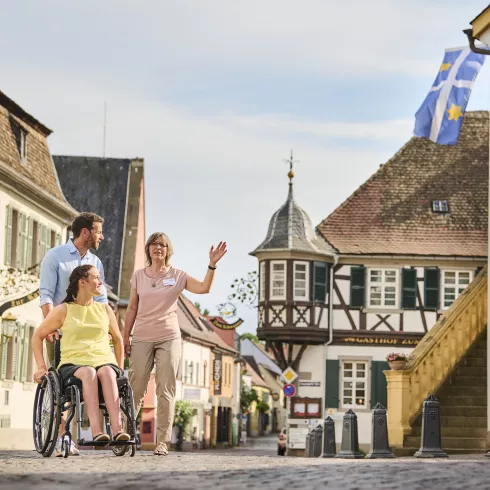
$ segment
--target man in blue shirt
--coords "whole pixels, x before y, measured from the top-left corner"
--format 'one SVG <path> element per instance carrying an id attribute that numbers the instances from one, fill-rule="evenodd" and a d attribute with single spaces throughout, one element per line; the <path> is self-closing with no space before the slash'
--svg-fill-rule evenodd
<path id="1" fill-rule="evenodd" d="M 92 249 L 97 250 L 101 242 L 104 238 L 102 230 L 104 219 L 96 214 L 86 212 L 78 215 L 72 223 L 73 239 L 68 240 L 66 244 L 60 245 L 49 250 L 42 261 L 40 276 L 40 303 L 44 318 L 48 315 L 50 311 L 65 299 L 71 273 L 76 267 L 86 264 L 92 264 L 98 269 L 102 282 L 104 282 L 104 270 L 100 259 L 89 250 Z M 59 338 L 58 332 L 47 337 L 51 345 L 47 345 L 47 353 L 51 362 L 54 356 L 54 350 L 52 345 L 54 337 Z M 102 285 L 102 295 L 93 299 L 99 302 L 108 303 L 106 287 Z M 56 456 L 61 456 L 61 436 L 56 445 Z M 72 442 L 69 454 L 78 455 L 78 451 Z M 60 425 L 60 437 L 63 431 Z"/>

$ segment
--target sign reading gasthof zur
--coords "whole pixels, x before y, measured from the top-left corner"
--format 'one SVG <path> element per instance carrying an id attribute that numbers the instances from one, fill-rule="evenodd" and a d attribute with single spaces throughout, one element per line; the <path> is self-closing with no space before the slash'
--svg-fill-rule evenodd
<path id="1" fill-rule="evenodd" d="M 290 367 L 287 367 L 281 374 L 281 378 L 287 383 L 289 384 L 293 382 L 298 378 L 298 374 Z"/>
<path id="2" fill-rule="evenodd" d="M 287 397 L 292 397 L 296 393 L 296 389 L 294 385 L 290 384 L 286 384 L 283 388 L 284 395 Z"/>

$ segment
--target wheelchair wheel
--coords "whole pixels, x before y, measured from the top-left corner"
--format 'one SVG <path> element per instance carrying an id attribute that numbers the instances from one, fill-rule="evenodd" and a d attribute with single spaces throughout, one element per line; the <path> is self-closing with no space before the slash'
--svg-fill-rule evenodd
<path id="1" fill-rule="evenodd" d="M 136 453 L 136 445 L 131 445 L 130 448 L 130 457 L 134 457 Z"/>
<path id="2" fill-rule="evenodd" d="M 121 395 L 121 425 L 124 430 L 133 437 L 135 437 L 136 429 L 135 431 L 134 416 L 134 409 L 132 395 L 128 386 Z M 122 446 L 112 446 L 111 449 L 116 456 L 124 456 L 129 451 L 132 458 L 135 454 L 136 449 L 135 445 L 126 445 Z"/>
<path id="3" fill-rule="evenodd" d="M 56 443 L 60 423 L 61 415 L 59 400 L 60 396 L 58 383 L 53 374 L 49 371 L 37 388 L 35 398 L 34 409 L 33 432 L 34 442 L 36 450 L 44 456 L 49 457 L 53 453 Z"/>

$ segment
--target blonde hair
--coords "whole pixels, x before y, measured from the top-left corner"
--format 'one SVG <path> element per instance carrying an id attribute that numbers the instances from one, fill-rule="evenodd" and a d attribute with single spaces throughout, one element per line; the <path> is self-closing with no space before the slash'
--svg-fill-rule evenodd
<path id="1" fill-rule="evenodd" d="M 173 254 L 173 246 L 170 240 L 167 235 L 162 232 L 156 232 L 151 234 L 147 240 L 145 247 L 146 263 L 147 267 L 152 265 L 152 261 L 149 250 L 150 245 L 155 242 L 159 238 L 163 238 L 164 242 L 167 246 L 167 253 L 165 259 L 165 265 L 169 265 L 171 258 Z"/>

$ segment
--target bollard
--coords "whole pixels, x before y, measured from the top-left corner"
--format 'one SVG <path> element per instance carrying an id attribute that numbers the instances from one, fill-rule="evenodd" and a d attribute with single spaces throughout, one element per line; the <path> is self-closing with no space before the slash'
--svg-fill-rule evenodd
<path id="1" fill-rule="evenodd" d="M 440 407 L 439 402 L 436 397 L 431 394 L 424 400 L 422 415 L 422 427 L 421 448 L 413 455 L 418 458 L 447 458 L 448 456 L 441 448 L 440 414 Z"/>
<path id="2" fill-rule="evenodd" d="M 330 458 L 335 457 L 336 453 L 335 428 L 335 424 L 333 419 L 329 415 L 324 421 L 324 430 L 323 451 L 322 458 Z"/>
<path id="3" fill-rule="evenodd" d="M 359 451 L 358 436 L 357 417 L 353 410 L 349 409 L 344 415 L 343 420 L 343 425 L 341 447 L 341 451 L 335 456 L 336 458 L 353 459 L 359 459 L 364 458 L 364 455 Z"/>
<path id="4" fill-rule="evenodd" d="M 313 457 L 317 458 L 321 456 L 322 452 L 322 445 L 323 429 L 321 424 L 319 424 L 313 431 Z"/>
<path id="5" fill-rule="evenodd" d="M 366 457 L 370 459 L 385 458 L 395 458 L 389 447 L 386 410 L 383 404 L 377 403 L 373 410 L 372 425 L 372 441 L 371 450 Z"/>
<path id="6" fill-rule="evenodd" d="M 308 453 L 308 457 L 311 458 L 313 457 L 313 451 L 316 449 L 314 448 L 315 442 L 315 431 L 316 430 L 312 429 L 309 434 L 310 438 L 310 449 Z"/>
<path id="7" fill-rule="evenodd" d="M 310 432 L 308 432 L 308 433 L 305 440 L 305 446 L 304 457 L 308 458 L 309 456 L 310 458 Z"/>

